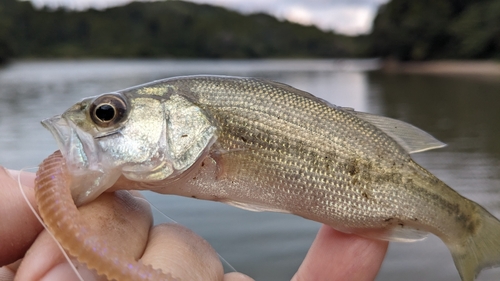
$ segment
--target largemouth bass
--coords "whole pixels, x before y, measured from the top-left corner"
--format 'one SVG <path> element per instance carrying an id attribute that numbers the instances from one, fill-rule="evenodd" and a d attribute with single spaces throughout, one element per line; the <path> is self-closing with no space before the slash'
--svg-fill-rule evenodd
<path id="1" fill-rule="evenodd" d="M 410 242 L 423 239 L 429 232 L 438 236 L 448 247 L 463 281 L 472 281 L 482 269 L 500 265 L 500 222 L 481 206 L 463 197 L 411 159 L 410 154 L 445 146 L 424 131 L 404 122 L 332 105 L 310 94 L 280 83 L 252 78 L 205 76 L 191 76 L 166 79 L 116 92 L 88 98 L 76 104 L 61 115 L 43 121 L 44 126 L 52 132 L 66 161 L 67 168 L 74 178 L 71 192 L 76 204 L 85 204 L 106 190 L 127 189 L 146 189 L 161 193 L 222 202 L 253 211 L 271 211 L 289 213 L 326 224 L 341 231 L 375 239 Z"/>

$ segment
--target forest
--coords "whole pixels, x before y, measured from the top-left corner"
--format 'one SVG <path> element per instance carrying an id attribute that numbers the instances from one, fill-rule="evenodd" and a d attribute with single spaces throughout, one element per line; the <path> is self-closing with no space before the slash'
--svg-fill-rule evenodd
<path id="1" fill-rule="evenodd" d="M 500 59 L 500 0 L 420 0 L 416 1 L 406 0 L 393 0 L 380 7 L 374 22 L 373 30 L 370 36 L 370 46 L 367 55 L 381 57 L 390 57 L 403 61 L 410 60 L 415 61 L 445 59 Z"/>
<path id="2" fill-rule="evenodd" d="M 180 1 L 134 2 L 124 6 L 111 8 L 102 11 L 93 9 L 80 12 L 62 10 L 34 9 L 30 2 L 20 2 L 13 0 L 0 0 L 0 53 L 4 58 L 11 57 L 25 58 L 42 57 L 165 57 L 188 58 L 192 57 L 215 58 L 311 57 L 345 57 L 355 55 L 356 50 L 351 38 L 328 32 L 324 32 L 313 26 L 304 26 L 280 20 L 265 14 L 255 14 L 247 16 L 223 8 Z"/>
<path id="3" fill-rule="evenodd" d="M 312 58 L 378 57 L 409 61 L 452 59 L 500 59 L 500 1 L 490 0 L 393 0 L 380 7 L 370 34 L 356 37 L 351 37 L 323 31 L 313 26 L 304 26 L 286 21 L 281 21 L 269 15 L 261 14 L 244 15 L 223 8 L 180 1 L 134 2 L 127 5 L 103 10 L 70 11 L 62 9 L 52 10 L 47 8 L 36 10 L 29 1 L 0 0 L 0 62 L 13 58 L 73 58 L 122 57 L 207 58 Z"/>

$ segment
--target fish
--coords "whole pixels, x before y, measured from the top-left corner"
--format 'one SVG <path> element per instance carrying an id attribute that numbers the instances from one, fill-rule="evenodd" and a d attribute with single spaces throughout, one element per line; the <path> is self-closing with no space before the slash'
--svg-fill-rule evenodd
<path id="1" fill-rule="evenodd" d="M 439 237 L 449 249 L 462 281 L 473 281 L 482 269 L 500 266 L 500 221 L 478 204 L 462 196 L 413 160 L 411 154 L 439 148 L 445 145 L 424 131 L 408 123 L 331 104 L 306 92 L 281 83 L 258 78 L 218 76 L 183 76 L 165 79 L 84 99 L 61 114 L 42 121 L 43 125 L 53 133 L 72 178 L 71 195 L 77 205 L 88 203 L 105 191 L 121 189 L 151 190 L 155 192 L 221 202 L 248 210 L 289 213 L 328 225 L 340 231 L 374 239 L 405 242 L 420 241 L 430 233 Z"/>

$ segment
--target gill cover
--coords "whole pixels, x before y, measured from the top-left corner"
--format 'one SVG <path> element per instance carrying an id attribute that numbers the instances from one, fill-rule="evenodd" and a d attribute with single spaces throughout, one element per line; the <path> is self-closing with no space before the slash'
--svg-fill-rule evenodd
<path id="1" fill-rule="evenodd" d="M 172 95 L 169 100 L 165 102 L 165 109 L 167 116 L 167 129 L 168 151 L 173 167 L 177 171 L 184 171 L 192 165 L 205 150 L 211 146 L 216 139 L 216 128 L 200 108 L 179 95 Z"/>
<path id="2" fill-rule="evenodd" d="M 161 98 L 127 92 L 108 94 L 86 99 L 76 104 L 61 115 L 44 120 L 42 124 L 49 129 L 56 139 L 72 178 L 70 187 L 75 204 L 80 205 L 92 200 L 114 184 L 121 175 L 133 181 L 151 182 L 177 177 L 190 167 L 216 139 L 215 134 L 216 129 L 201 109 L 180 95 L 174 94 L 169 97 Z"/>

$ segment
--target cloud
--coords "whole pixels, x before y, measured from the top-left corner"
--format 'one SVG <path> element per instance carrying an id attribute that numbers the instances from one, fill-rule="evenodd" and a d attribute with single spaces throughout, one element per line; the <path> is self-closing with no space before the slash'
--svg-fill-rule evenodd
<path id="1" fill-rule="evenodd" d="M 359 34 L 367 33 L 371 31 L 372 23 L 376 13 L 376 10 L 365 6 L 340 6 L 338 7 L 332 7 L 328 9 L 318 10 L 313 13 L 317 16 L 316 25 L 322 29 L 327 30 L 334 30 L 339 33 L 354 35 Z"/>
<path id="2" fill-rule="evenodd" d="M 380 5 L 387 2 L 389 0 L 285 0 L 255 0 L 251 1 L 231 0 L 188 0 L 192 2 L 212 4 L 225 7 L 245 13 L 249 13 L 264 12 L 285 20 L 307 25 L 313 24 L 324 30 L 332 30 L 339 33 L 353 35 L 369 33 L 371 31 L 373 20 Z"/>
<path id="3" fill-rule="evenodd" d="M 63 7 L 68 8 L 74 10 L 82 10 L 90 8 L 103 9 L 108 7 L 115 6 L 123 5 L 127 3 L 132 2 L 132 0 L 30 0 L 36 7 L 41 7 L 45 6 L 53 8 Z"/>
<path id="4" fill-rule="evenodd" d="M 324 30 L 332 30 L 338 33 L 353 35 L 361 34 L 370 32 L 372 25 L 378 6 L 389 0 L 251 0 L 189 0 L 190 2 L 211 4 L 224 7 L 244 13 L 250 13 L 263 12 L 275 16 L 280 19 L 307 25 L 315 25 Z M 86 9 L 91 7 L 99 9 L 103 9 L 107 7 L 121 5 L 131 2 L 133 0 L 30 0 L 38 7 L 44 6 L 55 7 L 66 7 L 70 9 L 81 10 Z"/>
<path id="5" fill-rule="evenodd" d="M 288 20 L 289 21 L 305 25 L 310 25 L 314 23 L 314 15 L 306 8 L 302 6 L 290 6 L 283 12 L 282 17 Z"/>

